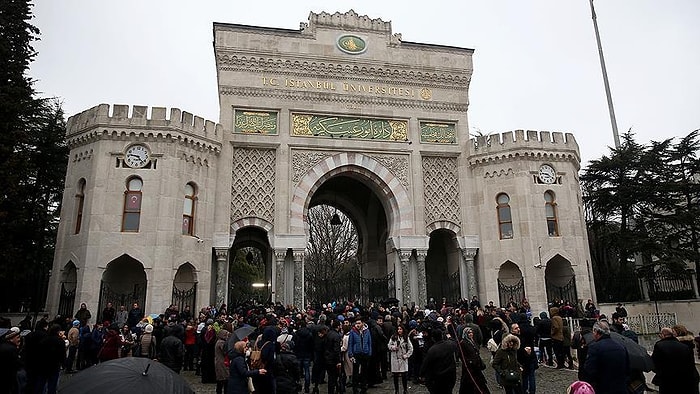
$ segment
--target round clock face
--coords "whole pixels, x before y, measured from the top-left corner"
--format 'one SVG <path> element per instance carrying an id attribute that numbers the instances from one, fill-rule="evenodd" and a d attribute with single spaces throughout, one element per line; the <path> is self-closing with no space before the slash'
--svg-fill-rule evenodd
<path id="1" fill-rule="evenodd" d="M 540 181 L 547 184 L 551 184 L 555 182 L 556 178 L 556 172 L 555 170 L 552 166 L 545 164 L 540 167 L 538 174 L 538 177 Z"/>
<path id="2" fill-rule="evenodd" d="M 145 166 L 149 161 L 150 155 L 148 148 L 142 145 L 133 145 L 129 147 L 125 153 L 125 158 L 124 160 L 127 165 L 133 168 L 141 168 Z"/>

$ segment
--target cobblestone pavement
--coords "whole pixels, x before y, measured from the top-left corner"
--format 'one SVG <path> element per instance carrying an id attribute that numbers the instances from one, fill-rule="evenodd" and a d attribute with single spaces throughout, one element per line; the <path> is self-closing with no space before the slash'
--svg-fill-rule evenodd
<path id="1" fill-rule="evenodd" d="M 543 394 L 561 394 L 566 393 L 566 389 L 573 381 L 577 380 L 577 372 L 573 370 L 563 369 L 558 370 L 550 367 L 540 367 L 536 372 L 536 378 L 537 392 Z M 190 371 L 184 371 L 181 375 L 186 378 L 195 392 L 204 394 L 216 392 L 216 384 L 202 384 L 200 379 Z M 394 394 L 393 380 L 390 378 L 375 388 L 369 389 L 367 394 Z M 491 393 L 500 393 L 504 390 L 499 389 L 495 381 L 495 375 L 492 367 L 488 367 L 484 372 L 488 382 Z M 408 392 L 412 394 L 427 394 L 428 390 L 422 385 L 409 384 Z M 458 372 L 457 383 L 453 391 L 454 394 L 459 393 L 459 371 L 462 369 L 458 367 Z M 486 363 L 489 359 L 488 350 L 482 349 L 482 357 Z M 320 385 L 320 393 L 324 394 L 328 392 L 326 385 Z M 351 393 L 350 389 L 347 393 Z"/>

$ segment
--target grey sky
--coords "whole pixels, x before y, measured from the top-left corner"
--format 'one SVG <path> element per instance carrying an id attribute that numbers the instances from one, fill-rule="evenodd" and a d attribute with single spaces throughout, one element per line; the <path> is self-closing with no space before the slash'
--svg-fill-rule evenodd
<path id="1" fill-rule="evenodd" d="M 408 41 L 475 48 L 473 77 L 470 88 L 469 126 L 472 132 L 492 133 L 518 129 L 561 131 L 575 133 L 584 163 L 607 152 L 613 142 L 588 0 L 522 0 L 480 1 L 467 0 L 416 2 L 379 0 L 271 1 L 212 0 L 208 1 L 104 0 L 37 0 L 34 24 L 42 31 L 41 41 L 34 45 L 39 53 L 29 72 L 37 81 L 36 87 L 43 95 L 60 97 L 69 116 L 101 103 L 176 107 L 217 122 L 219 114 L 211 23 L 215 22 L 298 29 L 300 22 L 307 22 L 309 11 L 344 12 L 352 9 L 359 14 L 392 22 L 392 30 Z M 620 133 L 632 128 L 639 142 L 684 136 L 700 126 L 700 0 L 599 0 L 595 2 Z"/>

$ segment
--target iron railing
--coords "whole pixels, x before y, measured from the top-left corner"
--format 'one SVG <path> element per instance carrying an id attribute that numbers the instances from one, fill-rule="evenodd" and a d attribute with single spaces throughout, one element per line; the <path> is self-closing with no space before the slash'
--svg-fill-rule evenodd
<path id="1" fill-rule="evenodd" d="M 500 306 L 505 307 L 508 303 L 511 298 L 518 303 L 526 298 L 524 284 L 524 280 L 522 277 L 518 282 L 512 285 L 508 285 L 503 282 L 499 279 L 498 280 L 499 298 Z"/>

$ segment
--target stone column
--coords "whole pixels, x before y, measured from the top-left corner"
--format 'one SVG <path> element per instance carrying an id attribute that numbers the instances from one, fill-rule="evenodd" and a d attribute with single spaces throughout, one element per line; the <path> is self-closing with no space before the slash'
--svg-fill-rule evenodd
<path id="1" fill-rule="evenodd" d="M 271 285 L 272 289 L 272 302 L 280 301 L 286 303 L 288 300 L 285 299 L 285 293 L 284 268 L 287 249 L 275 249 L 274 254 L 275 259 L 274 268 L 273 274 L 271 279 L 272 281 Z"/>
<path id="2" fill-rule="evenodd" d="M 398 297 L 398 291 L 397 296 L 401 301 L 402 304 L 410 304 L 413 299 L 411 291 L 410 278 L 410 273 L 409 269 L 410 259 L 412 252 L 410 251 L 406 251 L 396 250 L 399 257 L 400 262 L 401 276 L 401 298 Z"/>
<path id="3" fill-rule="evenodd" d="M 215 248 L 216 264 L 216 286 L 215 290 L 216 296 L 216 305 L 220 305 L 227 302 L 228 284 L 228 278 L 227 274 L 228 268 L 228 262 L 229 248 Z"/>
<path id="4" fill-rule="evenodd" d="M 428 250 L 417 250 L 416 256 L 416 260 L 418 276 L 418 299 L 415 301 L 418 306 L 424 307 L 427 303 L 427 289 L 426 276 L 425 261 L 427 254 Z"/>
<path id="5" fill-rule="evenodd" d="M 294 266 L 294 274 L 293 293 L 292 297 L 294 305 L 300 309 L 304 308 L 305 299 L 304 294 L 304 260 L 305 252 L 302 248 L 293 250 Z"/>
<path id="6" fill-rule="evenodd" d="M 478 250 L 477 248 L 465 248 L 461 250 L 462 254 L 464 268 L 466 276 L 466 283 L 462 283 L 463 278 L 460 271 L 460 286 L 462 293 L 462 297 L 466 299 L 470 298 L 478 293 L 475 269 L 475 263 L 474 259 Z"/>

